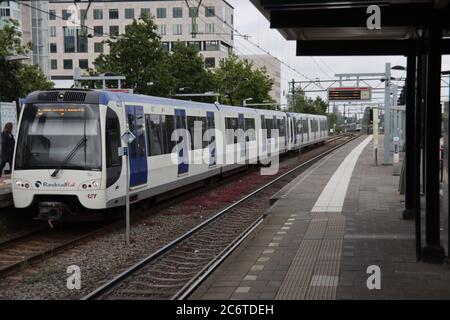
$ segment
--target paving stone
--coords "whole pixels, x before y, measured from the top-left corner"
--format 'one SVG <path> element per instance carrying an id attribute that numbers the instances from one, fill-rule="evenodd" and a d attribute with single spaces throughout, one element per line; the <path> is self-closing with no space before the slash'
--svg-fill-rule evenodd
<path id="1" fill-rule="evenodd" d="M 392 167 L 373 165 L 372 142 L 363 150 L 353 171 L 341 213 L 310 212 L 331 177 L 344 159 L 365 137 L 360 137 L 332 154 L 301 174 L 284 188 L 284 192 L 274 205 L 268 210 L 269 218 L 258 230 L 254 238 L 245 242 L 199 288 L 200 295 L 191 297 L 199 299 L 311 299 L 424 299 L 437 298 L 450 299 L 450 270 L 447 266 L 417 263 L 415 259 L 414 222 L 401 220 L 404 197 L 397 193 L 399 177 L 392 176 Z M 370 291 L 367 287 L 367 267 L 371 265 L 380 265 L 382 289 Z M 446 227 L 448 223 L 445 217 L 441 217 L 442 225 Z M 213 289 L 227 291 L 218 294 Z M 234 285 L 234 292 L 227 292 Z M 271 257 L 268 261 L 260 258 Z M 258 270 L 249 271 L 256 266 Z"/>

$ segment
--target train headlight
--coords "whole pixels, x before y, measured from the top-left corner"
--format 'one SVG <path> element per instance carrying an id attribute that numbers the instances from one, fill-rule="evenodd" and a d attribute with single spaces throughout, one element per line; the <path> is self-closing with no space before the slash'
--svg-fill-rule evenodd
<path id="1" fill-rule="evenodd" d="M 22 189 L 24 190 L 31 189 L 31 184 L 27 181 L 19 179 L 21 180 L 15 180 L 15 185 L 17 189 Z"/>
<path id="2" fill-rule="evenodd" d="M 91 180 L 93 181 L 88 181 L 81 183 L 79 190 L 97 190 L 99 189 L 101 185 L 101 181 L 99 180 Z"/>

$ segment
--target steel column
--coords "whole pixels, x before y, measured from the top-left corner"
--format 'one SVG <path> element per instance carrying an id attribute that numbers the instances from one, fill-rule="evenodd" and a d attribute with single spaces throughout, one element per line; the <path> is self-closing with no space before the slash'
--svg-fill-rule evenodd
<path id="1" fill-rule="evenodd" d="M 422 257 L 425 262 L 438 263 L 444 263 L 445 252 L 440 243 L 440 194 L 439 165 L 439 147 L 441 132 L 441 110 L 440 97 L 441 61 L 442 59 L 441 52 L 443 29 L 439 26 L 432 26 L 429 30 L 429 41 L 427 49 L 427 53 L 428 57 L 427 62 L 427 88 L 425 110 L 425 159 L 426 174 L 425 179 L 426 217 L 426 245 L 422 251 Z"/>
<path id="2" fill-rule="evenodd" d="M 384 131 L 384 165 L 392 165 L 391 152 L 390 153 L 391 147 L 391 99 L 390 95 L 391 91 L 391 64 L 386 62 L 385 71 L 385 93 L 384 116 L 384 123 L 383 127 Z"/>
<path id="3" fill-rule="evenodd" d="M 406 90 L 406 132 L 405 139 L 406 151 L 405 160 L 406 174 L 405 208 L 403 215 L 403 219 L 407 219 L 409 220 L 414 219 L 416 211 L 415 210 L 415 197 L 420 197 L 420 193 L 415 195 L 415 169 L 417 160 L 415 150 L 415 130 L 416 94 L 416 53 L 413 49 L 407 56 L 407 67 Z"/>

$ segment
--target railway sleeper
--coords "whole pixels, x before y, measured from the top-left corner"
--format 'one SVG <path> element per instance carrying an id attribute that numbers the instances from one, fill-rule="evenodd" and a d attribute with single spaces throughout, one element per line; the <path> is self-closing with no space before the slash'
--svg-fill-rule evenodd
<path id="1" fill-rule="evenodd" d="M 169 282 L 185 282 L 191 280 L 192 278 L 191 276 L 182 278 L 174 278 L 176 277 L 170 278 L 154 277 L 146 275 L 143 275 L 138 278 L 142 279 L 141 278 L 147 281 Z"/>
<path id="2" fill-rule="evenodd" d="M 144 287 L 150 289 L 156 288 L 159 289 L 178 289 L 183 287 L 184 285 L 184 283 L 176 284 L 154 284 L 142 282 L 141 282 L 136 281 L 136 280 L 129 283 L 131 285 L 133 285 L 138 288 L 139 287 Z"/>

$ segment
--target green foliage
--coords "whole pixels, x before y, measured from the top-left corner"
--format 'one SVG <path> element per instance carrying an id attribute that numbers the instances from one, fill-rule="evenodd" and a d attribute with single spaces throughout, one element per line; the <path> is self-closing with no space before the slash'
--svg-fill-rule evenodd
<path id="1" fill-rule="evenodd" d="M 232 54 L 227 58 L 220 61 L 220 67 L 216 70 L 215 75 L 216 83 L 218 91 L 221 95 L 221 103 L 239 106 L 242 105 L 243 101 L 248 98 L 253 98 L 252 103 L 262 103 L 266 100 L 272 101 L 272 100 L 269 94 L 273 86 L 274 82 L 267 74 L 266 67 L 253 70 L 253 64 L 246 59 L 241 60 L 236 55 Z"/>
<path id="2" fill-rule="evenodd" d="M 187 46 L 183 43 L 179 42 L 175 44 L 175 45 L 168 59 L 168 68 L 171 75 L 174 79 L 174 92 L 177 92 L 181 88 L 185 88 L 184 92 L 193 93 L 202 93 L 214 90 L 214 77 L 212 73 L 205 68 L 204 60 L 197 49 L 193 46 Z"/>
<path id="3" fill-rule="evenodd" d="M 269 94 L 274 82 L 268 75 L 265 68 L 255 69 L 249 60 L 240 60 L 235 54 L 221 61 L 218 70 L 210 71 L 205 68 L 204 60 L 195 47 L 179 43 L 175 44 L 170 54 L 162 48 L 160 38 L 156 32 L 157 28 L 151 17 L 146 16 L 139 20 L 134 20 L 132 24 L 127 27 L 125 34 L 120 35 L 117 39 L 109 39 L 104 42 L 110 46 L 110 53 L 101 55 L 94 61 L 95 69 L 90 71 L 91 75 L 109 72 L 126 76 L 124 87 L 132 88 L 136 93 L 160 96 L 170 96 L 179 92 L 179 88 L 185 88 L 184 93 L 202 93 L 213 91 L 221 93 L 221 103 L 235 105 L 242 105 L 243 100 L 249 97 L 253 98 L 252 103 L 262 103 L 266 100 L 272 101 Z M 207 101 L 207 98 L 199 98 L 200 101 Z"/>
<path id="4" fill-rule="evenodd" d="M 330 129 L 334 129 L 335 125 L 338 125 L 338 116 L 334 113 L 330 113 L 327 115 L 328 121 L 328 126 Z M 336 131 L 338 128 L 340 127 L 336 127 Z"/>
<path id="5" fill-rule="evenodd" d="M 136 93 L 161 96 L 169 96 L 174 83 L 174 77 L 169 73 L 168 62 L 168 54 L 162 49 L 160 38 L 156 33 L 157 27 L 150 16 L 144 16 L 138 20 L 134 20 L 132 24 L 127 27 L 126 33 L 121 35 L 115 39 L 112 38 L 105 41 L 110 47 L 110 54 L 101 54 L 94 62 L 97 73 L 111 72 L 126 76 L 126 81 L 124 85 L 133 89 Z"/>
<path id="6" fill-rule="evenodd" d="M 289 111 L 292 112 L 312 114 L 326 115 L 328 106 L 328 103 L 324 101 L 321 97 L 318 97 L 314 100 L 306 96 L 304 91 L 300 88 L 295 88 L 294 92 L 291 96 L 289 103 Z"/>
<path id="7" fill-rule="evenodd" d="M 0 101 L 15 101 L 33 91 L 49 89 L 53 87 L 53 82 L 47 80 L 39 66 L 26 64 L 20 61 L 6 61 L 0 58 Z M 0 30 L 0 57 L 20 55 L 30 55 L 31 44 L 24 46 L 21 45 L 21 34 L 17 29 L 19 24 L 12 20 Z"/>

